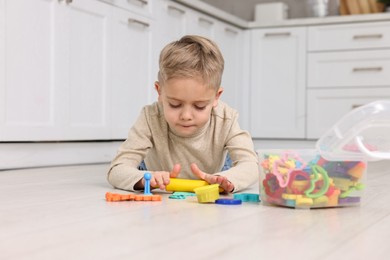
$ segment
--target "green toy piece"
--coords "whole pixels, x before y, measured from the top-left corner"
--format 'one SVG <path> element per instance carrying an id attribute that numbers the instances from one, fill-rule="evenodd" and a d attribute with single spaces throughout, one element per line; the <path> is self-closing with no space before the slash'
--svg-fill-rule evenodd
<path id="1" fill-rule="evenodd" d="M 171 199 L 186 199 L 188 197 L 196 196 L 196 194 L 192 192 L 175 192 L 168 197 Z"/>
<path id="2" fill-rule="evenodd" d="M 260 194 L 245 193 L 242 193 L 238 194 L 234 194 L 233 197 L 234 199 L 241 200 L 243 202 L 260 202 L 259 195 Z"/>

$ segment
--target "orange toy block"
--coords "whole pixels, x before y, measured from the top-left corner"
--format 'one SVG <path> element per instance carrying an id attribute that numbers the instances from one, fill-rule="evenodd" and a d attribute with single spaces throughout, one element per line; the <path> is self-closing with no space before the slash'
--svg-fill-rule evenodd
<path id="1" fill-rule="evenodd" d="M 332 194 L 328 196 L 328 202 L 327 206 L 330 207 L 336 207 L 338 204 L 338 199 L 341 192 L 339 189 L 335 189 L 333 193 Z"/>
<path id="2" fill-rule="evenodd" d="M 120 194 L 108 192 L 105 195 L 106 201 L 110 202 L 129 201 L 161 201 L 162 199 L 161 195 L 145 195 L 125 194 Z"/>
<path id="3" fill-rule="evenodd" d="M 359 179 L 361 178 L 366 168 L 366 166 L 364 162 L 360 162 L 348 171 L 348 174 L 353 177 Z"/>

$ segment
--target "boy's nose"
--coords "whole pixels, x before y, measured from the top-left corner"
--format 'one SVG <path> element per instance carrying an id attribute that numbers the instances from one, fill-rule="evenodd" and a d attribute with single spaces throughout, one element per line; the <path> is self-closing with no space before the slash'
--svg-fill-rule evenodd
<path id="1" fill-rule="evenodd" d="M 192 118 L 192 114 L 191 109 L 187 108 L 183 108 L 183 110 L 181 112 L 180 116 L 182 120 L 190 120 Z"/>

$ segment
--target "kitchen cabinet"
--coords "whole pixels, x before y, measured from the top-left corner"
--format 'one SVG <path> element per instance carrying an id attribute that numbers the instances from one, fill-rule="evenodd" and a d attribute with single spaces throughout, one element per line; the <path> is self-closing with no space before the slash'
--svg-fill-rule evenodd
<path id="1" fill-rule="evenodd" d="M 367 23 L 312 26 L 308 27 L 308 37 L 307 102 L 307 139 L 314 139 L 318 138 L 334 125 L 340 118 L 356 107 L 377 100 L 390 98 L 390 60 L 390 22 L 371 22 Z"/>
<path id="2" fill-rule="evenodd" d="M 1 36 L 0 62 L 1 66 L 0 101 L 0 140 L 38 140 L 57 136 L 61 129 L 60 117 L 61 113 L 60 104 L 62 97 L 55 87 L 57 79 L 54 75 L 57 73 L 55 56 L 57 40 L 54 33 L 57 23 L 52 19 L 59 10 L 58 2 L 45 0 L 31 1 L 24 1 L 20 0 L 12 1 L 2 0 L 0 6 L 0 32 Z"/>
<path id="3" fill-rule="evenodd" d="M 169 42 L 175 40 L 186 34 L 197 34 L 209 37 L 219 43 L 226 62 L 223 80 L 225 91 L 223 98 L 240 111 L 241 102 L 238 88 L 241 64 L 240 35 L 242 30 L 172 1 L 122 0 L 95 0 L 73 1 L 39 0 L 33 2 L 25 0 L 1 0 L 0 11 L 4 18 L 0 22 L 0 33 L 3 39 L 0 43 L 0 67 L 1 71 L 0 102 L 1 109 L 0 116 L 0 141 L 53 141 L 76 140 L 105 140 L 126 138 L 128 130 L 137 118 L 142 106 L 155 100 L 156 95 L 153 89 L 153 82 L 157 77 L 159 51 Z"/>
<path id="4" fill-rule="evenodd" d="M 123 4 L 120 8 L 102 1 L 91 0 L 73 1 L 38 0 L 34 1 L 20 0 L 10 1 L 2 0 L 1 11 L 3 18 L 0 31 L 4 36 L 0 46 L 1 74 L 2 83 L 0 89 L 1 96 L 0 135 L 0 141 L 37 141 L 125 139 L 130 126 L 135 120 L 141 108 L 148 100 L 149 73 L 151 54 L 151 35 L 152 19 L 124 9 L 126 1 L 115 1 L 115 4 Z M 129 3 L 129 10 L 133 8 Z"/>
<path id="5" fill-rule="evenodd" d="M 306 27 L 297 27 L 295 28 L 255 29 L 251 31 L 251 72 L 250 107 L 250 132 L 254 138 L 305 138 L 305 127 L 306 63 Z"/>
<path id="6" fill-rule="evenodd" d="M 332 89 L 322 88 L 310 88 L 307 92 L 307 105 L 309 109 L 307 121 L 308 121 L 308 134 L 307 132 L 308 139 L 316 139 L 324 134 L 348 112 L 360 106 L 377 100 L 390 99 L 390 87 L 366 87 L 364 88 L 336 88 Z"/>
<path id="7" fill-rule="evenodd" d="M 107 4 L 92 0 L 76 1 L 71 4 L 67 4 L 63 1 L 45 0 L 31 1 L 24 0 L 3 1 L 1 12 L 6 21 L 1 29 L 4 34 L 4 45 L 1 51 L 1 60 L 5 62 L 1 84 L 2 114 L 0 125 L 1 131 L 0 141 L 22 141 L 63 140 L 109 138 L 110 134 L 110 122 L 107 113 L 110 103 L 107 98 L 110 69 L 108 63 L 111 47 L 108 40 L 111 36 L 111 27 L 109 23 L 110 10 Z"/>

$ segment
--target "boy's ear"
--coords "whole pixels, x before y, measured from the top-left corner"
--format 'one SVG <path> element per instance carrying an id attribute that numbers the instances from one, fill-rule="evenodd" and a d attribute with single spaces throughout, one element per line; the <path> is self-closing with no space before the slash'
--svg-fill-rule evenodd
<path id="1" fill-rule="evenodd" d="M 154 84 L 155 89 L 157 92 L 159 97 L 161 94 L 161 87 L 158 81 L 157 80 Z"/>
<path id="2" fill-rule="evenodd" d="M 216 107 L 218 105 L 218 101 L 220 97 L 223 92 L 223 88 L 221 87 L 217 90 L 213 105 L 213 107 Z"/>

